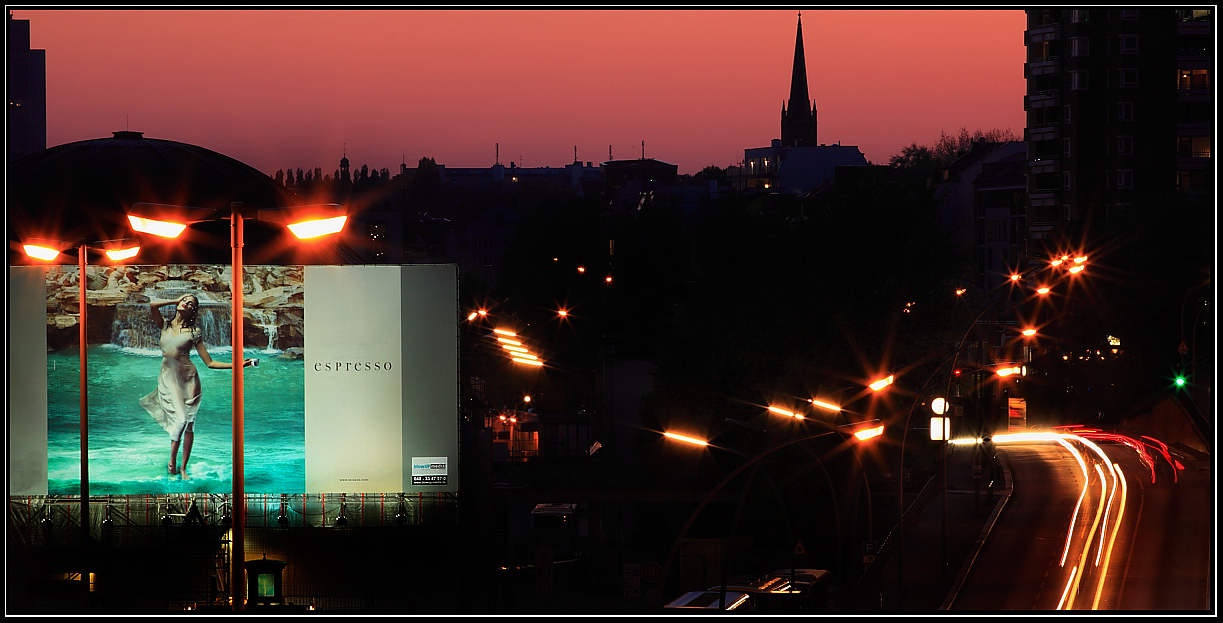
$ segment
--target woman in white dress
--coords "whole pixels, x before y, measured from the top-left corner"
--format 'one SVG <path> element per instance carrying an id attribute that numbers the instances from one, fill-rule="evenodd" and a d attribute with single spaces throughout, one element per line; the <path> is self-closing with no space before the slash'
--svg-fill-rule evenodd
<path id="1" fill-rule="evenodd" d="M 160 345 L 163 355 L 156 390 L 140 399 L 140 404 L 170 436 L 170 457 L 167 468 L 170 475 L 184 474 L 194 440 L 194 422 L 201 400 L 201 385 L 197 370 L 190 357 L 190 351 L 193 346 L 206 366 L 215 369 L 232 369 L 232 363 L 213 360 L 207 351 L 198 322 L 199 299 L 191 293 L 174 300 L 154 300 L 149 303 L 153 323 L 161 327 Z M 162 314 L 161 307 L 175 304 L 175 313 L 169 320 Z M 183 451 L 182 466 L 176 465 L 180 443 Z M 253 365 L 254 359 L 245 359 L 244 366 Z"/>

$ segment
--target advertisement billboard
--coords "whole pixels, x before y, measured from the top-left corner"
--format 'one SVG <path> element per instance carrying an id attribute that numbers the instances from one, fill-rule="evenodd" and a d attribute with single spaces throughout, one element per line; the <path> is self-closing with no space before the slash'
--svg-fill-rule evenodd
<path id="1" fill-rule="evenodd" d="M 245 489 L 248 493 L 457 491 L 458 429 L 457 269 L 454 265 L 363 266 L 244 266 L 243 325 L 244 358 L 259 361 L 244 370 L 244 429 Z M 232 491 L 231 412 L 232 373 L 230 267 L 213 265 L 88 267 L 88 377 L 90 494 L 225 493 Z M 9 365 L 10 495 L 73 495 L 79 493 L 80 455 L 79 421 L 78 270 L 75 266 L 10 267 Z M 424 458 L 431 464 L 430 478 L 415 478 L 414 465 Z"/>

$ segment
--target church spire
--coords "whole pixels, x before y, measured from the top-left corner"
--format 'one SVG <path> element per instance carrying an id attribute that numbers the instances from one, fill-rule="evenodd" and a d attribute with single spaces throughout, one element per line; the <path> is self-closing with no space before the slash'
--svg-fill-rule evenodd
<path id="1" fill-rule="evenodd" d="M 782 142 L 785 147 L 802 146 L 817 146 L 817 127 L 815 106 L 809 95 L 805 62 L 805 53 L 802 32 L 801 13 L 799 13 L 795 47 L 790 95 L 787 105 L 782 113 Z"/>
<path id="2" fill-rule="evenodd" d="M 801 14 L 800 12 L 798 22 L 790 94 L 787 108 L 791 111 L 806 111 L 810 110 L 809 94 L 807 82 L 807 74 L 805 64 L 805 57 L 802 33 Z"/>

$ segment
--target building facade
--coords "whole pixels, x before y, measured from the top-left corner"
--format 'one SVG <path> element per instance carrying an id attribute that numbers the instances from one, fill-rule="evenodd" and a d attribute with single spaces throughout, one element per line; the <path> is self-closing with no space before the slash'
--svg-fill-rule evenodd
<path id="1" fill-rule="evenodd" d="M 1213 61 L 1213 12 L 1209 9 L 1180 9 L 1141 10 L 1086 9 L 1082 10 L 1029 10 L 1025 35 L 1027 92 L 1024 104 L 1027 115 L 1025 138 L 1028 148 L 1030 206 L 1028 232 L 1031 240 L 1047 239 L 1069 224 L 1117 216 L 1137 201 L 1161 201 L 1177 194 L 1204 196 L 1214 191 L 1211 139 L 1213 132 L 1213 93 L 1209 85 Z"/>
<path id="2" fill-rule="evenodd" d="M 7 66 L 8 113 L 7 118 L 7 149 L 9 162 L 46 148 L 46 51 L 30 49 L 30 21 L 14 19 L 10 11 L 8 18 Z"/>

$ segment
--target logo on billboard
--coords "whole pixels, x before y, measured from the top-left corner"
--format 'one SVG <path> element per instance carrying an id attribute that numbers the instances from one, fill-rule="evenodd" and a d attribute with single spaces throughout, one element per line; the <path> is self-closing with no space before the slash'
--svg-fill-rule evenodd
<path id="1" fill-rule="evenodd" d="M 412 485 L 446 485 L 448 473 L 448 457 L 412 457 Z"/>

